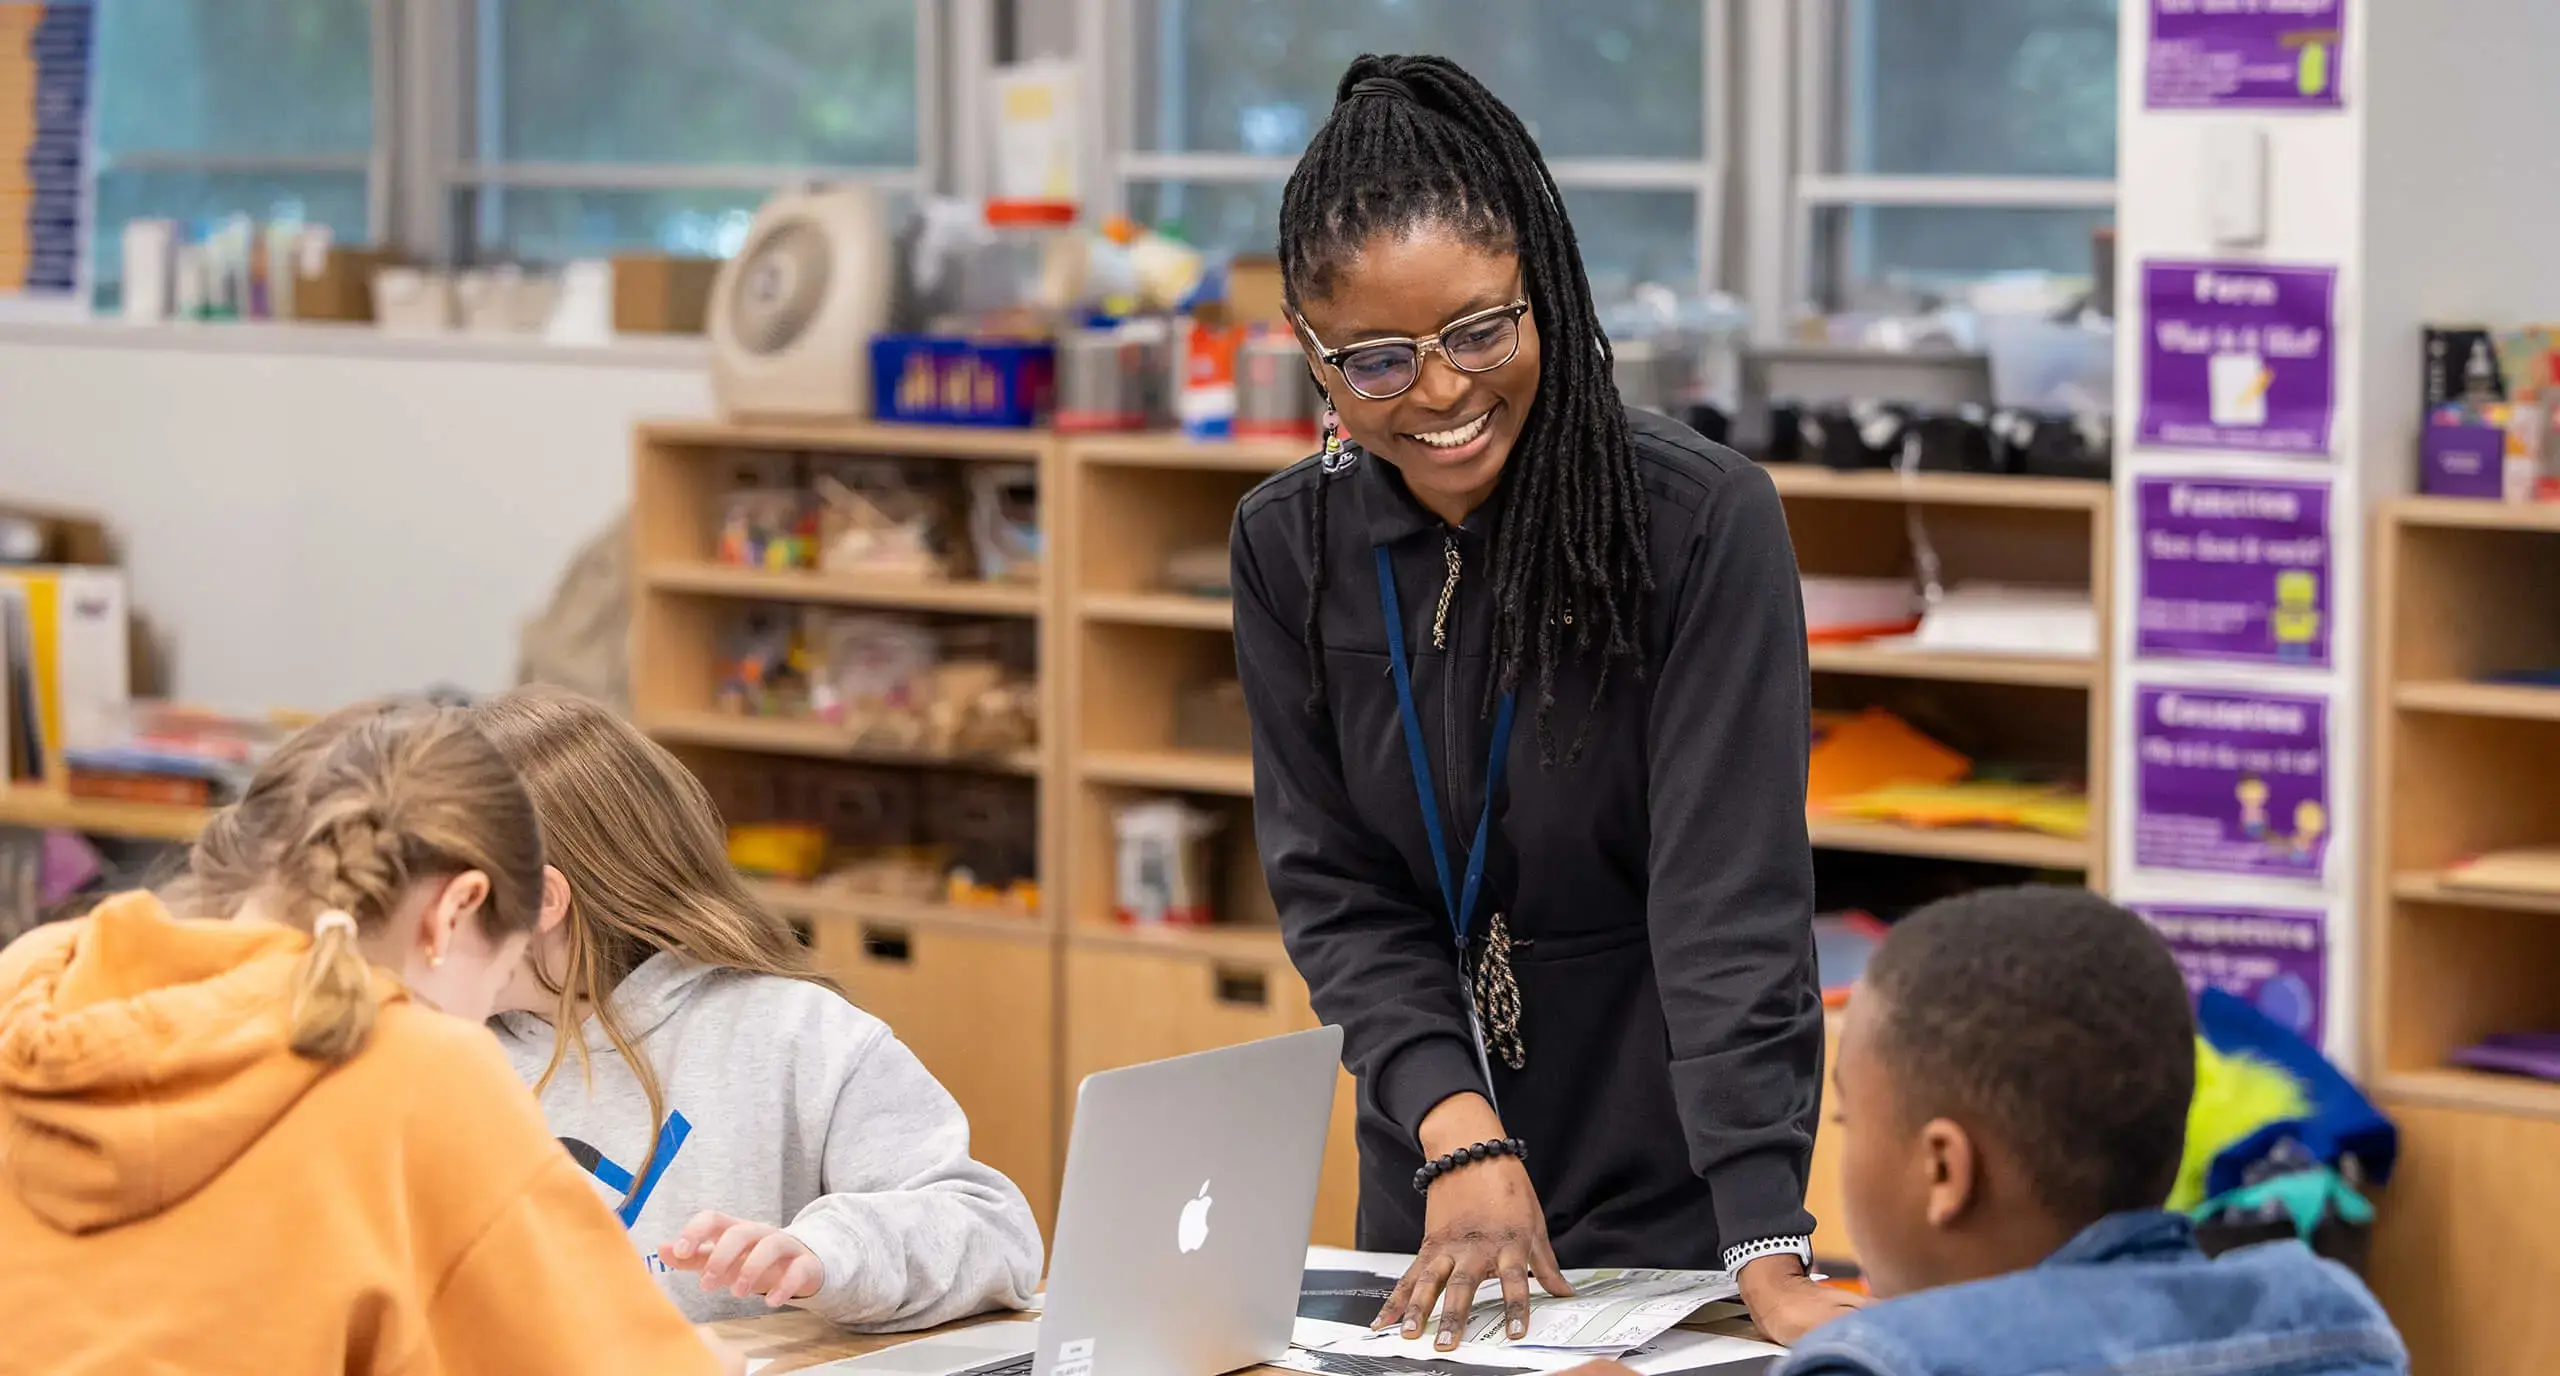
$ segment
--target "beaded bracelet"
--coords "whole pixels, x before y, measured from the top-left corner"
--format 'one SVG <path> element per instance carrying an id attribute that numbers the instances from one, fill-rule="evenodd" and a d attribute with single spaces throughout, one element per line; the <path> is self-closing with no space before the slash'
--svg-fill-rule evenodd
<path id="1" fill-rule="evenodd" d="M 1426 1193 L 1437 1178 L 1465 1166 L 1504 1156 L 1526 1161 L 1526 1144 L 1520 1138 L 1489 1140 L 1456 1150 L 1428 1162 L 1416 1171 L 1413 1177 L 1413 1187 L 1417 1193 Z"/>

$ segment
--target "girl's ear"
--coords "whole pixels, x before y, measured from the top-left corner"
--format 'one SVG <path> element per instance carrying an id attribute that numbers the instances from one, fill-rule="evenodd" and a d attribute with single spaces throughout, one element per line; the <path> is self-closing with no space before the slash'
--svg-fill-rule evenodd
<path id="1" fill-rule="evenodd" d="M 543 870 L 542 896 L 537 925 L 540 932 L 547 933 L 557 930 L 569 913 L 572 896 L 570 885 L 564 873 L 558 867 L 546 864 Z"/>
<path id="2" fill-rule="evenodd" d="M 440 966 L 461 923 L 473 919 L 490 897 L 491 885 L 486 873 L 475 869 L 464 871 L 447 881 L 436 890 L 421 917 L 417 933 L 420 956 L 429 967 Z"/>

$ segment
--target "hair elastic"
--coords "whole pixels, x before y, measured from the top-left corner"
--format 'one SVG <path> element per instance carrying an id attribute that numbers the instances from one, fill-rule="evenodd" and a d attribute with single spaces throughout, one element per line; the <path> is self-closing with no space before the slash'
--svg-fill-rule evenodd
<path id="1" fill-rule="evenodd" d="M 332 930 L 343 930 L 351 941 L 359 935 L 358 924 L 352 915 L 342 910 L 333 909 L 322 913 L 314 921 L 311 934 L 316 939 Z"/>
<path id="2" fill-rule="evenodd" d="M 1382 74 L 1365 78 L 1354 84 L 1344 99 L 1354 99 L 1365 96 L 1374 96 L 1401 100 L 1409 103 L 1420 104 L 1417 92 L 1409 83 L 1396 76 Z"/>

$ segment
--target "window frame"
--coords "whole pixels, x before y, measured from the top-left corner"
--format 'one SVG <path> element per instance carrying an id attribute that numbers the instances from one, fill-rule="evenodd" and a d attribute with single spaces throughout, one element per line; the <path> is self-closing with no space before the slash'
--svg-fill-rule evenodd
<path id="1" fill-rule="evenodd" d="M 1124 213 L 1132 185 L 1183 182 L 1220 185 L 1256 185 L 1283 182 L 1298 162 L 1295 156 L 1149 151 L 1139 148 L 1135 91 L 1156 74 L 1141 69 L 1134 0 L 1074 0 L 1074 47 L 1082 86 L 1103 98 L 1087 100 L 1082 155 L 1093 210 L 1106 214 Z M 1573 157 L 1548 160 L 1560 190 L 1683 191 L 1695 196 L 1695 250 L 1701 289 L 1717 289 L 1731 277 L 1724 259 L 1731 165 L 1729 152 L 1738 85 L 1733 22 L 1735 0 L 1694 0 L 1701 8 L 1701 146 L 1699 158 Z"/>
<path id="2" fill-rule="evenodd" d="M 1816 290 L 1846 277 L 1846 263 L 1818 264 L 1821 215 L 1833 209 L 1888 207 L 1945 209 L 2112 210 L 2118 201 L 2115 178 L 2029 176 L 1842 173 L 1836 170 L 1843 141 L 1838 96 L 1852 78 L 1835 56 L 1847 0 L 1782 0 L 1791 29 L 1794 145 L 1786 211 L 1789 253 L 1783 299 L 1796 305 L 1832 309 L 1841 304 Z M 1765 5 L 1759 14 L 1770 17 L 1772 7 Z"/>
<path id="3" fill-rule="evenodd" d="M 515 160 L 490 155 L 496 139 L 500 0 L 376 0 L 376 4 L 407 4 L 432 12 L 430 22 L 410 29 L 405 76 L 426 99 L 412 106 L 403 156 L 422 171 L 408 179 L 413 201 L 401 213 L 402 246 L 427 249 L 439 261 L 475 261 L 491 249 L 482 231 L 494 224 L 508 190 L 629 192 L 698 191 L 774 192 L 815 181 L 860 183 L 894 193 L 920 194 L 974 184 L 981 124 L 976 116 L 993 48 L 990 0 L 912 0 L 916 14 L 917 156 L 907 164 L 778 164 Z M 965 161 L 971 171 L 967 183 L 955 181 L 954 164 Z M 955 158 L 964 147 L 974 156 Z"/>
<path id="4" fill-rule="evenodd" d="M 256 176 L 356 176 L 364 179 L 368 235 L 381 239 L 392 229 L 392 198 L 403 130 L 397 94 L 399 0 L 368 0 L 369 43 L 368 62 L 372 110 L 370 146 L 366 152 L 338 154 L 227 154 L 144 148 L 108 152 L 92 132 L 87 180 L 93 214 L 99 182 L 111 173 L 179 173 Z M 80 292 L 84 298 L 101 276 L 101 264 L 88 262 Z M 102 69 L 92 73 L 93 85 L 105 77 Z M 97 0 L 101 13 L 113 0 Z"/>

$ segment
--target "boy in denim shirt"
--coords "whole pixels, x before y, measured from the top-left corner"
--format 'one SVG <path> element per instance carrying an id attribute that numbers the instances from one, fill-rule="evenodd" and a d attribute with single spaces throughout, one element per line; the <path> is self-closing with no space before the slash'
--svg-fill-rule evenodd
<path id="1" fill-rule="evenodd" d="M 1980 892 L 1929 906 L 1896 925 L 1848 1002 L 1831 1101 L 1841 1133 L 1845 1221 L 1878 1302 L 1813 1331 L 1777 1367 L 1778 1376 L 2019 1376 L 2127 1371 L 2167 1376 L 2405 1376 L 2408 1357 L 2387 1317 L 2353 1274 L 2288 1241 L 2205 1259 L 2184 1216 L 2160 1211 L 2179 1164 L 2194 1079 L 2194 1025 L 2183 978 L 2162 943 L 2138 917 L 2084 890 L 2032 887 Z"/>
<path id="2" fill-rule="evenodd" d="M 1846 1012 L 1834 1082 L 1847 1225 L 1880 1303 L 1812 1333 L 1780 1367 L 1785 1376 L 1902 1376 L 2139 1370 L 2152 1376 L 2400 1376 L 2408 1357 L 2388 1319 L 2354 1275 L 2288 1241 L 2206 1260 L 2185 1217 L 2159 1211 L 2177 1172 L 2194 1081 L 2194 1026 L 2183 978 L 2164 946 L 2141 919 L 2085 890 L 2032 887 L 1981 892 L 1934 905 L 1899 923 L 1872 961 Z"/>

